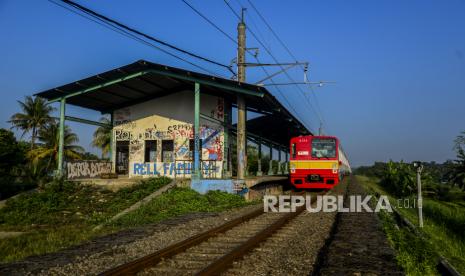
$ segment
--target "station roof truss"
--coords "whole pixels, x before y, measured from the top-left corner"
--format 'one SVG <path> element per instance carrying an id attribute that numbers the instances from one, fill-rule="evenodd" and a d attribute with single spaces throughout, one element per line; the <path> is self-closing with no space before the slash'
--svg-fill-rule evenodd
<path id="1" fill-rule="evenodd" d="M 143 60 L 139 61 L 93 76 L 35 94 L 51 102 L 59 101 L 64 98 L 69 104 L 105 113 L 111 113 L 115 110 L 183 91 L 189 90 L 194 91 L 194 83 L 199 83 L 201 93 L 222 97 L 234 105 L 239 94 L 244 96 L 248 110 L 263 114 L 258 117 L 247 121 L 247 132 L 267 138 L 277 144 L 287 146 L 291 137 L 312 134 L 309 130 L 296 118 L 264 87 L 222 78 L 150 62 Z"/>

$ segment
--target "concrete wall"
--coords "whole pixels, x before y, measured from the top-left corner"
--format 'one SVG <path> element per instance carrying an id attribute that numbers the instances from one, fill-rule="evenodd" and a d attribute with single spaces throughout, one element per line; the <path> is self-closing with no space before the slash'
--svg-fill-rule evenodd
<path id="1" fill-rule="evenodd" d="M 192 170 L 192 156 L 188 141 L 194 138 L 193 128 L 194 116 L 194 93 L 190 91 L 184 91 L 115 111 L 113 115 L 114 121 L 114 127 L 113 162 L 116 158 L 116 141 L 129 141 L 129 177 L 137 176 L 148 177 L 157 174 L 172 177 L 190 177 Z M 224 143 L 224 128 L 220 124 L 201 119 L 200 124 L 200 139 L 202 139 L 202 149 L 201 156 L 203 177 L 218 178 L 222 177 L 224 154 L 225 150 Z M 201 113 L 224 122 L 224 98 L 201 94 L 200 107 Z M 162 162 L 162 140 L 174 140 L 174 156 L 172 162 Z M 157 141 L 156 162 L 144 162 L 146 141 L 153 140 Z"/>

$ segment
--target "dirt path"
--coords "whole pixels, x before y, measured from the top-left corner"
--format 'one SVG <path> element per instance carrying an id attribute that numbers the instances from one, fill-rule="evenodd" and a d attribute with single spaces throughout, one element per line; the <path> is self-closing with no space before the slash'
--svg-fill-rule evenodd
<path id="1" fill-rule="evenodd" d="M 333 233 L 332 237 L 327 243 L 326 248 L 321 251 L 319 261 L 314 275 L 403 275 L 402 270 L 397 266 L 395 258 L 395 252 L 389 245 L 386 237 L 381 227 L 381 223 L 375 213 L 363 212 L 359 213 L 353 212 L 347 213 L 338 213 L 336 225 L 333 229 Z M 362 198 L 366 193 L 357 181 L 355 177 L 351 177 L 350 183 L 348 190 L 348 195 L 362 195 Z M 348 196 L 344 203 L 345 207 L 349 207 Z"/>

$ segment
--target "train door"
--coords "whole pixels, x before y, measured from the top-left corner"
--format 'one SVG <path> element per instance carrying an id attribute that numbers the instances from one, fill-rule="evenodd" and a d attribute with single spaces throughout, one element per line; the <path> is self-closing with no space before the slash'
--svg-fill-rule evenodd
<path id="1" fill-rule="evenodd" d="M 126 175 L 128 174 L 129 162 L 129 141 L 117 141 L 116 144 L 116 173 L 119 174 Z"/>

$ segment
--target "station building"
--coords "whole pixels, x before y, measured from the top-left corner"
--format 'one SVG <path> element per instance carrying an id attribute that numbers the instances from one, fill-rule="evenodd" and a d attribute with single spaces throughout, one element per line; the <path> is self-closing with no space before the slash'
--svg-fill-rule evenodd
<path id="1" fill-rule="evenodd" d="M 233 177 L 232 168 L 237 128 L 233 118 L 233 109 L 236 105 L 238 95 L 245 98 L 247 110 L 255 115 L 246 121 L 247 140 L 256 144 L 259 150 L 258 171 L 249 173 L 253 175 L 273 174 L 273 171 L 261 172 L 261 158 L 262 146 L 266 146 L 271 152 L 278 150 L 279 162 L 278 173 L 285 173 L 290 137 L 310 134 L 309 130 L 298 120 L 264 87 L 235 81 L 140 60 L 140 61 L 36 94 L 50 102 L 60 102 L 60 140 L 62 141 L 63 129 L 66 120 L 102 126 L 102 123 L 66 115 L 66 105 L 69 104 L 86 108 L 110 115 L 112 133 L 110 166 L 102 166 L 121 176 L 138 177 L 164 176 L 189 178 L 194 175 L 202 178 L 225 179 Z M 59 172 L 65 171 L 62 144 L 57 168 Z"/>

